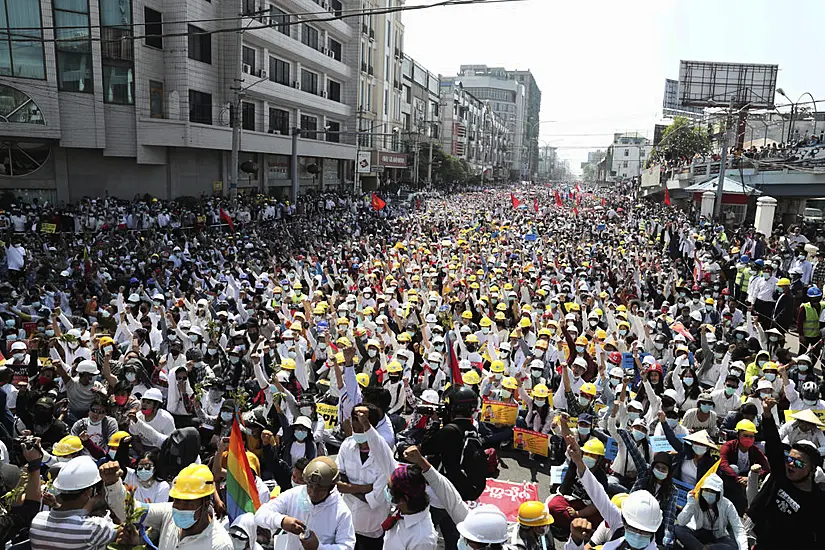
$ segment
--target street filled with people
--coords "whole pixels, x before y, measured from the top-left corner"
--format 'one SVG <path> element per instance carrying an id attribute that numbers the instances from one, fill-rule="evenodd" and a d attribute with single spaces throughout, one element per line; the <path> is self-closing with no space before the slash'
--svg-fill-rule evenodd
<path id="1" fill-rule="evenodd" d="M 0 227 L 0 545 L 19 550 L 132 549 L 446 550 L 649 549 L 725 550 L 815 548 L 825 545 L 825 524 L 815 519 L 825 504 L 825 385 L 823 377 L 825 250 L 817 250 L 796 226 L 764 234 L 750 226 L 726 226 L 674 207 L 637 198 L 634 191 L 556 182 L 415 193 L 317 194 L 293 204 L 262 196 L 181 200 L 90 198 L 65 206 L 5 197 Z M 536 474 L 532 480 L 509 477 L 501 465 L 513 458 Z"/>

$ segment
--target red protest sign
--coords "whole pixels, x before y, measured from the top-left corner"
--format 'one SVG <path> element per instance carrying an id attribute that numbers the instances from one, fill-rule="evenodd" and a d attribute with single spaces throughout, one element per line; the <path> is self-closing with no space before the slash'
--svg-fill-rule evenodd
<path id="1" fill-rule="evenodd" d="M 501 510 L 507 518 L 508 522 L 518 522 L 518 511 L 519 507 L 523 502 L 533 500 L 539 500 L 538 493 L 538 489 L 536 483 L 514 483 L 507 481 L 501 481 L 488 478 L 486 488 L 478 500 L 466 503 L 471 509 L 483 504 L 492 504 Z"/>

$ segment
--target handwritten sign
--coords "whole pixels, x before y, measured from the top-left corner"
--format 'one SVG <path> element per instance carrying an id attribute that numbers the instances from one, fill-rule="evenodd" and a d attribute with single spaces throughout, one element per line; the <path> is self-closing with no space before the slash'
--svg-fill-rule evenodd
<path id="1" fill-rule="evenodd" d="M 56 224 L 44 223 L 41 226 L 41 232 L 44 233 L 48 233 L 52 234 L 56 232 Z"/>
<path id="2" fill-rule="evenodd" d="M 482 406 L 481 417 L 482 422 L 511 426 L 515 425 L 518 414 L 518 405 L 514 403 L 508 403 L 497 401 L 489 401 L 485 400 Z"/>
<path id="3" fill-rule="evenodd" d="M 513 433 L 513 447 L 516 449 L 526 451 L 543 456 L 548 456 L 549 435 L 520 428 L 514 428 Z"/>
<path id="4" fill-rule="evenodd" d="M 566 463 L 564 465 L 551 466 L 550 485 L 559 485 L 562 483 L 568 467 Z"/>
<path id="5" fill-rule="evenodd" d="M 326 429 L 332 430 L 336 427 L 338 420 L 338 406 L 321 403 L 316 403 L 316 412 L 324 418 Z"/>
<path id="6" fill-rule="evenodd" d="M 666 436 L 663 435 L 659 436 L 653 436 L 649 437 L 651 449 L 654 453 L 659 452 L 666 452 L 671 453 L 676 452 L 675 450 L 668 441 Z M 676 435 L 679 440 L 683 439 L 685 435 Z"/>
<path id="7" fill-rule="evenodd" d="M 488 479 L 486 487 L 479 499 L 475 501 L 467 502 L 468 507 L 472 509 L 484 504 L 491 504 L 495 506 L 504 513 L 508 521 L 513 523 L 518 521 L 518 509 L 522 502 L 533 500 L 539 500 L 537 484 L 533 483 L 515 483 L 507 481 L 501 481 L 493 479 Z"/>

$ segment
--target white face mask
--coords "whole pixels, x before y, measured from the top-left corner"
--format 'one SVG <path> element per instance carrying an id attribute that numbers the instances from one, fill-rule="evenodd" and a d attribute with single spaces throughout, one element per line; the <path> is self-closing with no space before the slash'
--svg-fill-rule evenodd
<path id="1" fill-rule="evenodd" d="M 374 349 L 369 349 L 368 352 L 369 357 L 374 358 L 376 357 L 378 352 Z"/>
<path id="2" fill-rule="evenodd" d="M 509 399 L 512 395 L 511 391 L 510 391 L 506 389 L 502 389 L 500 392 L 500 397 L 503 399 Z"/>

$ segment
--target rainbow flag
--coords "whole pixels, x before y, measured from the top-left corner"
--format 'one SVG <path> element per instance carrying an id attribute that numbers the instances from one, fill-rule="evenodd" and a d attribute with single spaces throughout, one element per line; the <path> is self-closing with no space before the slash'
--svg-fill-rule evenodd
<path id="1" fill-rule="evenodd" d="M 237 414 L 231 429 L 229 449 L 227 460 L 226 487 L 226 507 L 230 522 L 234 521 L 239 516 L 248 512 L 254 513 L 261 505 L 253 473 L 248 462 L 238 420 Z"/>

